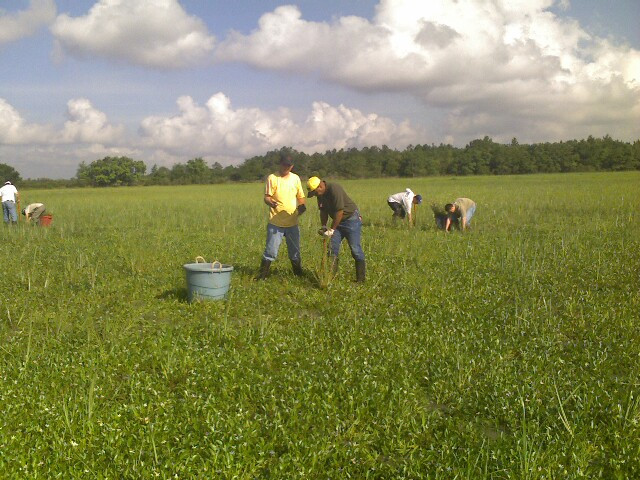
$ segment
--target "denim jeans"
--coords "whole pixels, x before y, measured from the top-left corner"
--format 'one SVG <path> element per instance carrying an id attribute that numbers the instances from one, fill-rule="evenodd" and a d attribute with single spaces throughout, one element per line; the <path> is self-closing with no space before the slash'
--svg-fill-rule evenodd
<path id="1" fill-rule="evenodd" d="M 366 260 L 361 245 L 361 238 L 362 220 L 361 222 L 359 211 L 357 210 L 347 219 L 342 221 L 334 232 L 330 242 L 330 256 L 337 257 L 339 253 L 341 244 L 343 238 L 346 238 L 351 250 L 352 257 L 356 260 Z"/>
<path id="2" fill-rule="evenodd" d="M 272 262 L 276 260 L 283 237 L 286 239 L 288 254 L 290 260 L 295 261 L 299 261 L 301 257 L 300 254 L 300 234 L 298 225 L 291 227 L 279 227 L 269 223 L 267 226 L 267 233 L 266 246 L 263 255 L 264 259 Z"/>
<path id="3" fill-rule="evenodd" d="M 466 224 L 469 225 L 471 221 L 471 219 L 475 212 L 476 208 L 476 206 L 474 205 L 467 210 L 466 215 Z"/>
<path id="4" fill-rule="evenodd" d="M 2 203 L 4 223 L 9 223 L 9 221 L 16 222 L 18 221 L 16 206 L 15 202 L 10 201 L 6 201 Z"/>

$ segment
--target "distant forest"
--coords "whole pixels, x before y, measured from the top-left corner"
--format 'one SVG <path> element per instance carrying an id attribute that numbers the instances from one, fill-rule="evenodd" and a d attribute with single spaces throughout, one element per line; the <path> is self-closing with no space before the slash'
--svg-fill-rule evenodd
<path id="1" fill-rule="evenodd" d="M 290 153 L 295 161 L 294 172 L 303 177 L 316 175 L 321 177 L 351 179 L 385 177 L 416 177 L 450 175 L 497 175 L 565 172 L 640 170 L 640 140 L 631 143 L 615 140 L 608 136 L 596 139 L 590 136 L 586 139 L 551 143 L 521 144 L 514 138 L 510 144 L 500 144 L 487 137 L 473 141 L 463 148 L 446 145 L 411 145 L 401 151 L 385 146 L 332 150 L 322 153 L 306 154 L 287 147 L 247 159 L 241 165 L 224 167 L 217 162 L 209 165 L 200 157 L 168 167 L 154 165 L 149 171 L 144 162 L 126 157 L 107 157 L 88 164 L 80 164 L 75 178 L 68 180 L 35 179 L 22 181 L 22 186 L 39 187 L 208 184 L 227 182 L 247 182 L 263 180 L 268 174 L 276 171 L 281 154 Z"/>

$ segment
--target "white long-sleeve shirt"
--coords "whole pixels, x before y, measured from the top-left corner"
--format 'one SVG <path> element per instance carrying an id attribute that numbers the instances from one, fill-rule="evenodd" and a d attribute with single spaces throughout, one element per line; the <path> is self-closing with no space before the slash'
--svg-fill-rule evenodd
<path id="1" fill-rule="evenodd" d="M 407 188 L 404 192 L 397 193 L 392 195 L 388 198 L 388 202 L 398 203 L 402 205 L 406 213 L 411 213 L 411 210 L 414 196 L 415 196 L 411 189 Z"/>

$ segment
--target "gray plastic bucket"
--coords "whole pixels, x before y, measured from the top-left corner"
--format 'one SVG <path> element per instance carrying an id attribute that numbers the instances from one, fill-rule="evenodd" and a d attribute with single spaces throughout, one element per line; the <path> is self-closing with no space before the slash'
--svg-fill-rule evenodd
<path id="1" fill-rule="evenodd" d="M 198 300 L 218 300 L 225 299 L 230 286 L 233 266 L 224 264 L 217 261 L 210 263 L 205 263 L 203 257 L 197 257 L 196 262 L 183 265 L 185 270 L 188 290 L 188 301 L 191 302 Z M 201 258 L 202 262 L 198 262 Z"/>

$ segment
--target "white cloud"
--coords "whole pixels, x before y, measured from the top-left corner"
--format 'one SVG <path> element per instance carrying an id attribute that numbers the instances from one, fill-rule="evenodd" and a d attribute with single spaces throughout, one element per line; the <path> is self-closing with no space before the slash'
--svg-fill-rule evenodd
<path id="1" fill-rule="evenodd" d="M 65 14 L 59 15 L 51 29 L 57 42 L 58 50 L 80 57 L 89 56 L 99 56 L 145 66 L 161 68 L 181 68 L 208 62 L 214 48 L 215 40 L 208 32 L 204 23 L 196 17 L 188 15 L 177 0 L 99 0 L 85 16 L 73 18 Z"/>
<path id="2" fill-rule="evenodd" d="M 562 9 L 567 7 L 567 1 L 533 0 L 381 0 L 373 20 L 356 17 L 341 17 L 329 23 L 305 21 L 296 6 L 282 6 L 262 16 L 256 30 L 246 35 L 235 32 L 219 44 L 215 57 L 220 61 L 240 61 L 264 69 L 307 73 L 356 89 L 369 92 L 400 91 L 414 95 L 428 108 L 437 107 L 450 111 L 449 121 L 441 124 L 439 133 L 450 138 L 472 138 L 491 133 L 504 134 L 504 126 L 522 125 L 518 136 L 538 141 L 558 138 L 557 131 L 572 137 L 585 132 L 596 135 L 608 133 L 622 139 L 636 139 L 640 122 L 640 51 L 589 35 L 575 20 L 559 18 L 548 9 L 557 2 Z M 594 122 L 593 118 L 609 118 L 607 123 Z"/>
<path id="3" fill-rule="evenodd" d="M 124 126 L 113 126 L 109 124 L 107 117 L 104 113 L 94 108 L 88 99 L 75 99 L 68 102 L 68 115 L 69 119 L 65 124 L 61 136 L 63 143 L 87 143 L 112 144 L 121 141 L 124 131 Z"/>
<path id="4" fill-rule="evenodd" d="M 54 144 L 96 144 L 112 145 L 124 142 L 124 126 L 112 126 L 104 113 L 94 108 L 88 99 L 73 99 L 68 102 L 67 115 L 69 119 L 61 129 L 51 124 L 43 125 L 27 123 L 17 110 L 4 99 L 0 98 L 0 144 L 13 145 L 24 145 L 35 144 L 39 145 Z"/>
<path id="5" fill-rule="evenodd" d="M 31 0 L 28 9 L 12 14 L 3 14 L 0 9 L 0 46 L 7 43 L 32 35 L 40 28 L 50 23 L 55 19 L 56 11 L 56 6 L 54 0 Z"/>
<path id="6" fill-rule="evenodd" d="M 15 108 L 4 99 L 0 98 L 0 144 L 11 145 L 18 145 L 32 143 L 45 143 L 51 141 L 54 136 L 53 129 L 48 126 L 33 124 L 28 124 Z"/>
<path id="7" fill-rule="evenodd" d="M 142 120 L 141 131 L 145 146 L 159 148 L 174 154 L 209 157 L 215 156 L 244 158 L 284 146 L 291 146 L 307 153 L 322 152 L 328 149 L 357 147 L 386 144 L 391 147 L 404 147 L 408 144 L 424 139 L 424 131 L 414 128 L 407 122 L 398 124 L 387 118 L 374 114 L 364 114 L 356 109 L 351 109 L 343 105 L 335 107 L 323 102 L 314 102 L 311 111 L 303 121 L 297 122 L 289 110 L 285 109 L 269 112 L 254 108 L 233 109 L 229 99 L 222 93 L 217 93 L 208 100 L 205 106 L 197 105 L 191 97 L 185 96 L 178 99 L 179 114 L 171 117 L 152 116 Z"/>
<path id="8" fill-rule="evenodd" d="M 123 126 L 115 126 L 110 123 L 106 114 L 96 109 L 88 99 L 71 99 L 67 105 L 67 121 L 61 126 L 29 124 L 6 100 L 0 99 L 0 162 L 4 162 L 9 152 L 18 152 L 25 168 L 19 170 L 26 176 L 42 176 L 39 172 L 62 168 L 69 177 L 75 173 L 75 168 L 80 161 L 91 161 L 109 155 L 126 155 L 146 162 L 167 165 L 199 156 L 211 161 L 218 161 L 224 164 L 238 163 L 245 159 L 284 146 L 291 146 L 306 153 L 323 152 L 327 150 L 385 144 L 392 148 L 403 148 L 410 144 L 423 143 L 427 137 L 425 129 L 413 127 L 408 121 L 398 123 L 374 113 L 366 113 L 343 105 L 335 106 L 319 101 L 314 101 L 308 114 L 299 119 L 289 110 L 284 108 L 269 112 L 258 108 L 233 108 L 230 100 L 224 93 L 217 93 L 209 98 L 205 105 L 199 105 L 189 96 L 180 97 L 177 102 L 179 112 L 172 116 L 149 116 L 142 121 L 137 136 L 126 131 Z"/>

